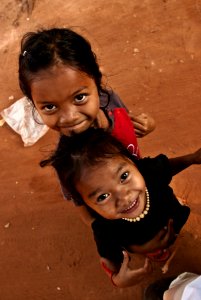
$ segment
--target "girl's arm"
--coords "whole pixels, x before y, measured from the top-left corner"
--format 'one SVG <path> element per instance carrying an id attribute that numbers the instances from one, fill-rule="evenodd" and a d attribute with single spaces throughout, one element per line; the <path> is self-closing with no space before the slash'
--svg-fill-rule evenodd
<path id="1" fill-rule="evenodd" d="M 101 263 L 108 276 L 110 277 L 112 282 L 114 286 L 122 288 L 133 286 L 140 283 L 152 270 L 151 264 L 148 258 L 145 259 L 145 263 L 144 264 L 141 268 L 132 270 L 129 266 L 129 256 L 127 252 L 123 250 L 123 261 L 120 267 L 119 266 L 115 266 L 112 262 L 107 259 L 103 258 L 101 258 Z"/>
<path id="2" fill-rule="evenodd" d="M 143 137 L 151 132 L 155 129 L 155 120 L 149 115 L 145 113 L 142 113 L 136 116 L 133 115 L 132 111 L 127 109 L 127 108 L 120 98 L 114 91 L 111 91 L 109 92 L 110 96 L 110 100 L 107 107 L 110 109 L 108 110 L 112 110 L 115 108 L 121 107 L 125 108 L 133 124 L 136 136 L 139 137 Z M 102 103 L 103 100 L 103 96 L 99 98 Z M 102 104 L 103 106 L 105 105 L 103 104 Z"/>
<path id="3" fill-rule="evenodd" d="M 175 234 L 173 226 L 173 220 L 171 219 L 170 218 L 166 226 L 159 231 L 151 240 L 147 242 L 142 245 L 134 245 L 132 246 L 132 250 L 137 253 L 145 254 L 149 253 L 154 252 L 159 249 L 164 249 L 169 247 L 173 240 L 175 240 L 176 235 Z"/>
<path id="4" fill-rule="evenodd" d="M 136 136 L 139 138 L 143 137 L 148 134 L 154 130 L 156 126 L 155 121 L 150 115 L 143 113 L 139 114 L 141 115 L 134 116 L 132 112 L 133 111 L 129 111 L 129 116 L 133 124 L 135 131 Z"/>
<path id="5" fill-rule="evenodd" d="M 179 157 L 169 159 L 170 165 L 171 165 L 172 173 L 173 176 L 185 169 L 193 164 L 201 164 L 201 147 L 200 149 L 194 152 L 194 153 Z"/>
<path id="6" fill-rule="evenodd" d="M 116 286 L 121 288 L 126 287 L 133 286 L 137 284 L 143 280 L 152 270 L 151 264 L 148 258 L 145 259 L 145 263 L 141 268 L 132 270 L 129 266 L 129 256 L 127 252 L 123 250 L 123 260 L 122 264 L 116 264 L 109 260 L 105 258 L 101 258 L 101 263 L 103 268 L 107 274 L 111 279 L 112 283 Z M 136 253 L 140 253 L 145 254 L 149 252 L 152 252 L 158 249 L 163 249 L 169 246 L 170 242 L 175 236 L 173 226 L 173 220 L 170 219 L 166 227 L 160 230 L 156 236 L 150 241 L 140 246 L 132 246 L 132 248 Z"/>

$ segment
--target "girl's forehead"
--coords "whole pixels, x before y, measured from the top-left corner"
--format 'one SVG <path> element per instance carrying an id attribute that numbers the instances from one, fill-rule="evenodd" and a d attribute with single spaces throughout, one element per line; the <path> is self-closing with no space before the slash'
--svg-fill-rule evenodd
<path id="1" fill-rule="evenodd" d="M 72 77 L 72 80 L 76 75 L 76 77 L 83 78 L 89 78 L 88 74 L 87 74 L 83 72 L 78 69 L 72 67 L 68 65 L 61 64 L 57 64 L 44 69 L 43 69 L 37 72 L 33 78 L 34 78 L 35 76 L 36 80 L 54 78 L 54 77 L 57 78 L 63 76 L 68 77 Z"/>
<path id="2" fill-rule="evenodd" d="M 44 100 L 44 98 L 48 98 L 52 101 L 56 99 L 64 97 L 65 99 L 68 95 L 72 95 L 76 93 L 85 88 L 92 88 L 96 87 L 94 80 L 85 73 L 67 66 L 63 66 L 57 65 L 59 66 L 54 66 L 48 69 L 38 72 L 33 78 L 31 82 L 31 86 L 32 98 L 35 100 Z"/>
<path id="3" fill-rule="evenodd" d="M 114 155 L 114 156 L 102 158 L 90 165 L 85 165 L 81 171 L 81 176 L 83 180 L 83 178 L 87 178 L 86 175 L 89 174 L 95 174 L 100 173 L 98 174 L 105 172 L 103 173 L 110 171 L 117 173 L 121 171 L 124 167 L 131 166 L 137 169 L 137 168 L 133 162 L 128 158 L 120 155 Z M 101 180 L 101 178 L 98 179 Z"/>

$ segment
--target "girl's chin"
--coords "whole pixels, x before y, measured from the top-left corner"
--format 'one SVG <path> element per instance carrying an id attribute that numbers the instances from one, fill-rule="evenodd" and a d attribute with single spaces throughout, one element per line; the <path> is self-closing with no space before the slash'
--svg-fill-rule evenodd
<path id="1" fill-rule="evenodd" d="M 136 211 L 131 213 L 125 214 L 124 215 L 125 219 L 126 218 L 134 219 L 138 217 L 143 213 L 144 209 L 140 210 L 139 209 Z"/>

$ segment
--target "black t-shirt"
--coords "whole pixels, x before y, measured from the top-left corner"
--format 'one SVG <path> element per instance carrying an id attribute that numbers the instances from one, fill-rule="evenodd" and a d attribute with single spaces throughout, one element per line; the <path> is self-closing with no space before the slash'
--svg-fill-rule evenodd
<path id="1" fill-rule="evenodd" d="M 171 187 L 169 185 L 172 178 L 170 165 L 168 158 L 164 155 L 161 154 L 154 158 L 145 158 L 141 159 L 137 162 L 137 166 L 145 181 L 150 197 L 150 208 L 148 213 L 144 218 L 137 222 L 129 222 L 121 219 L 113 220 L 105 219 L 98 215 L 92 225 L 92 227 L 98 251 L 101 257 L 105 257 L 115 262 L 122 262 L 123 257 L 122 254 L 122 250 L 126 248 L 129 252 L 129 246 L 134 245 L 141 245 L 152 239 L 163 227 L 167 225 L 170 218 L 173 219 L 173 226 L 176 233 L 180 233 L 179 232 L 187 220 L 190 212 L 189 207 L 181 205 L 176 198 Z"/>

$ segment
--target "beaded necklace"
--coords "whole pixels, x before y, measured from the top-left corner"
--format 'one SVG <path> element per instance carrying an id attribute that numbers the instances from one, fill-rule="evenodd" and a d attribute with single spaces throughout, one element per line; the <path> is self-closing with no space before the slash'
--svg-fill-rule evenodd
<path id="1" fill-rule="evenodd" d="M 146 198 L 146 205 L 144 210 L 138 217 L 134 218 L 121 218 L 124 220 L 130 222 L 135 222 L 139 221 L 145 217 L 147 215 L 150 208 L 150 204 L 149 193 L 147 187 L 145 188 Z"/>

